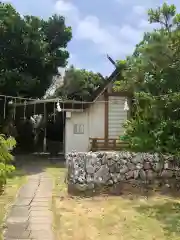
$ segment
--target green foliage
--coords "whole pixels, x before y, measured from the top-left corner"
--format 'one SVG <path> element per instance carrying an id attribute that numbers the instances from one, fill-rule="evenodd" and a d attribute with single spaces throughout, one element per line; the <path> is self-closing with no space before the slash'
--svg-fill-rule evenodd
<path id="1" fill-rule="evenodd" d="M 137 46 L 133 56 L 128 58 L 125 71 L 124 72 L 124 82 L 128 90 L 134 93 L 134 100 L 133 109 L 134 114 L 133 118 L 125 124 L 126 132 L 126 136 L 129 140 L 132 148 L 137 151 L 153 151 L 171 153 L 176 154 L 180 152 L 180 122 L 179 118 L 180 114 L 180 55 L 180 28 L 179 30 L 180 19 L 179 14 L 176 14 L 176 9 L 174 5 L 163 4 L 163 6 L 155 10 L 150 9 L 148 13 L 150 23 L 155 23 L 159 24 L 160 28 L 155 30 L 151 33 L 146 33 L 143 40 Z"/>
<path id="2" fill-rule="evenodd" d="M 4 135 L 0 135 L 0 187 L 6 183 L 6 180 L 7 178 L 15 169 L 13 165 L 10 163 L 13 161 L 13 157 L 11 153 L 10 153 L 13 148 L 15 147 L 16 143 L 15 139 L 11 137 L 10 137 L 6 139 Z"/>
<path id="3" fill-rule="evenodd" d="M 66 66 L 69 55 L 66 49 L 68 43 L 72 37 L 71 28 L 65 26 L 65 19 L 61 16 L 54 15 L 47 20 L 44 20 L 34 16 L 22 16 L 11 6 L 13 5 L 0 2 L 0 25 L 1 29 L 0 34 L 0 93 L 8 95 L 29 97 L 33 98 L 38 97 L 42 97 L 51 84 L 52 80 L 52 77 L 58 74 L 58 67 L 62 67 Z"/>
<path id="4" fill-rule="evenodd" d="M 56 90 L 55 95 L 56 96 L 60 96 L 68 99 L 83 100 L 88 100 L 88 99 L 100 85 L 104 83 L 104 80 L 100 74 L 87 71 L 88 70 L 81 69 L 77 69 L 72 66 L 65 72 L 64 83 L 64 85 Z"/>
<path id="5" fill-rule="evenodd" d="M 124 79 L 124 74 L 127 67 L 127 61 L 125 60 L 120 60 L 116 62 L 118 68 L 121 73 L 121 79 L 117 79 L 114 84 L 114 87 L 113 87 L 116 92 L 124 91 L 128 91 L 129 89 L 128 85 L 125 78 Z"/>

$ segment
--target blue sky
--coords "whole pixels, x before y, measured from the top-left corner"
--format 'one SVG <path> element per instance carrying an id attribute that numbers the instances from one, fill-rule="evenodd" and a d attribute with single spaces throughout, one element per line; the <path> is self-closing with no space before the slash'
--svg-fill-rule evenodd
<path id="1" fill-rule="evenodd" d="M 159 0 L 92 0 L 16 0 L 7 1 L 12 3 L 21 14 L 25 14 L 36 15 L 45 18 L 47 18 L 54 13 L 65 16 L 67 24 L 73 27 L 73 37 L 68 47 L 70 54 L 69 64 L 73 64 L 77 67 L 99 72 L 104 75 L 109 75 L 113 69 L 113 67 L 106 57 L 107 53 L 114 59 L 124 59 L 127 55 L 131 54 L 136 44 L 141 40 L 144 31 L 150 31 L 153 27 L 147 23 L 146 10 L 151 7 L 153 8 L 160 5 L 165 1 Z M 169 4 L 175 4 L 180 12 L 180 2 L 177 0 L 168 0 Z"/>

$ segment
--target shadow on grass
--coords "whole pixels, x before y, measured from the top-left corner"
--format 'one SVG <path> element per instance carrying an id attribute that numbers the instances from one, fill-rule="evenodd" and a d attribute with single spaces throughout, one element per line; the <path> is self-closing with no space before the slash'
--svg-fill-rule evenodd
<path id="1" fill-rule="evenodd" d="M 65 168 L 65 163 L 64 159 L 51 160 L 46 157 L 37 156 L 31 155 L 17 155 L 16 158 L 15 164 L 16 170 L 12 177 L 15 176 L 20 176 L 27 175 L 38 174 L 44 172 L 48 167 L 61 168 Z"/>
<path id="2" fill-rule="evenodd" d="M 159 204 L 150 206 L 144 206 L 136 207 L 136 210 L 141 213 L 145 214 L 146 216 L 151 218 L 155 218 L 161 223 L 166 235 L 171 236 L 174 234 L 175 234 L 178 236 L 180 236 L 180 203 L 175 202 L 171 201 L 172 202 L 167 202 L 163 204 Z"/>

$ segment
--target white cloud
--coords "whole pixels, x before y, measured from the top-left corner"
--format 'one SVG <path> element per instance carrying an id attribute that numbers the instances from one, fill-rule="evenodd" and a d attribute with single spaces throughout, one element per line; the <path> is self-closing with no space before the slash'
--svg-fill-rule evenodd
<path id="1" fill-rule="evenodd" d="M 70 0 L 58 0 L 55 4 L 55 12 L 62 15 L 66 17 L 66 23 L 72 27 L 73 31 L 73 38 L 80 41 L 83 40 L 91 42 L 97 51 L 97 57 L 100 54 L 107 54 L 111 55 L 115 59 L 122 59 L 133 52 L 135 45 L 142 39 L 144 32 L 147 32 L 153 30 L 153 28 L 157 28 L 157 24 L 150 24 L 147 20 L 147 10 L 150 8 L 155 8 L 161 5 L 165 0 L 151 0 L 147 1 L 141 0 L 114 0 L 115 6 L 117 9 L 119 6 L 119 12 L 123 12 L 123 17 L 120 18 L 121 22 L 120 23 L 121 25 L 106 24 L 100 20 L 97 16 L 90 15 L 82 16 L 83 13 L 81 13 L 76 4 L 76 1 Z M 79 61 L 78 50 L 75 50 L 76 54 L 71 56 L 69 60 L 69 65 L 72 63 L 76 65 L 76 67 L 83 67 L 85 63 L 81 62 L 81 65 Z M 177 6 L 177 10 L 180 6 L 180 2 L 176 0 L 169 0 L 167 4 L 174 4 Z M 95 69 L 99 65 L 95 63 Z M 102 69 L 106 68 L 103 64 Z M 88 64 L 86 65 L 88 70 Z M 83 52 L 82 48 L 80 51 Z"/>
<path id="2" fill-rule="evenodd" d="M 87 17 L 81 21 L 77 27 L 76 35 L 76 39 L 90 40 L 91 41 L 98 46 L 98 48 L 100 52 L 105 54 L 108 53 L 114 54 L 118 51 L 119 45 L 118 39 L 116 37 L 109 33 L 108 29 L 104 28 L 101 26 L 98 18 L 93 16 L 89 16 Z"/>
<path id="3" fill-rule="evenodd" d="M 137 6 L 139 5 L 133 7 L 133 13 L 138 14 L 140 16 L 144 16 L 145 15 L 147 11 L 145 7 L 143 6 Z"/>
<path id="4" fill-rule="evenodd" d="M 117 0 L 120 4 L 124 4 L 131 5 L 131 9 L 129 11 L 129 18 L 132 17 L 132 24 L 125 23 L 120 26 L 112 25 L 105 25 L 101 22 L 97 16 L 89 15 L 82 17 L 80 11 L 73 2 L 64 0 L 58 0 L 55 5 L 55 11 L 59 14 L 61 14 L 66 17 L 66 21 L 72 26 L 74 31 L 73 36 L 76 40 L 84 40 L 92 42 L 96 46 L 97 50 L 100 54 L 110 54 L 114 58 L 123 58 L 132 53 L 136 44 L 142 39 L 144 32 L 150 31 L 158 25 L 149 24 L 147 20 L 147 14 L 146 16 L 147 9 L 147 5 L 151 5 L 155 0 L 152 0 L 146 4 L 143 0 L 137 0 L 135 5 L 133 0 L 126 0 L 128 1 L 121 0 Z M 75 58 L 73 56 L 70 60 L 70 63 L 74 62 Z M 135 26 L 133 27 L 133 23 Z"/>
<path id="5" fill-rule="evenodd" d="M 155 8 L 162 5 L 165 2 L 169 4 L 174 4 L 176 6 L 178 11 L 180 11 L 180 4 L 179 0 L 150 0 L 146 1 L 142 0 L 114 0 L 114 2 L 115 2 L 122 6 L 122 5 L 125 6 L 130 6 L 132 7 L 137 6 L 141 6 L 145 8 L 145 9 L 154 8 Z"/>
<path id="6" fill-rule="evenodd" d="M 135 45 L 139 42 L 142 37 L 143 32 L 142 29 L 136 29 L 128 25 L 124 25 L 120 27 L 119 26 L 107 25 L 106 26 L 102 25 L 99 19 L 95 16 L 87 16 L 83 18 L 80 17 L 80 13 L 77 7 L 71 2 L 63 0 L 58 0 L 55 6 L 56 12 L 65 16 L 69 24 L 73 27 L 74 33 L 74 37 L 79 40 L 87 40 L 93 42 L 96 46 L 100 54 L 110 54 L 114 57 L 124 57 L 129 54 L 133 51 Z M 139 11 L 140 13 L 140 6 Z"/>
<path id="7" fill-rule="evenodd" d="M 88 16 L 80 22 L 77 28 L 76 37 L 78 39 L 90 40 L 91 41 L 95 44 L 96 44 L 100 52 L 104 54 L 111 54 L 115 57 L 119 56 L 124 57 L 125 55 L 130 54 L 133 50 L 135 45 L 139 42 L 142 37 L 143 33 L 141 30 L 137 30 L 133 28 L 129 25 L 125 25 L 121 27 L 115 26 L 104 26 L 106 27 L 101 26 L 100 22 L 98 18 L 93 16 Z"/>
<path id="8" fill-rule="evenodd" d="M 62 0 L 58 0 L 55 5 L 54 8 L 55 8 L 55 12 L 56 12 L 61 15 L 65 17 L 67 23 L 72 25 L 76 24 L 80 21 L 79 16 L 79 11 L 77 7 L 72 3 L 69 1 Z"/>
<path id="9" fill-rule="evenodd" d="M 131 0 L 114 0 L 115 2 L 121 5 L 126 6 L 135 6 L 135 5 L 139 6 L 143 6 L 147 5 L 145 6 L 149 5 L 148 2 L 157 1 L 159 0 L 150 0 L 146 2 L 143 0 L 135 0 L 137 1 Z"/>

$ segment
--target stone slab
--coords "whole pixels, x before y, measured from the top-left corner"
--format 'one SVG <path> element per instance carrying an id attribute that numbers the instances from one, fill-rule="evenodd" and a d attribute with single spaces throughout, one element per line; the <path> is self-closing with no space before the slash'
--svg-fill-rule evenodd
<path id="1" fill-rule="evenodd" d="M 29 213 L 29 207 L 19 206 L 12 206 L 11 210 L 8 215 L 8 217 L 28 217 Z"/>
<path id="2" fill-rule="evenodd" d="M 48 218 L 43 216 L 39 216 L 37 217 L 30 217 L 29 219 L 29 223 L 42 223 L 47 224 L 45 223 L 51 224 L 53 220 L 53 216 L 49 216 Z"/>
<path id="3" fill-rule="evenodd" d="M 19 197 L 19 198 L 15 201 L 14 206 L 29 206 L 32 201 L 34 194 L 32 197 L 28 198 Z"/>
<path id="4" fill-rule="evenodd" d="M 42 231 L 40 230 L 48 231 L 46 230 L 51 231 L 52 229 L 51 224 L 49 224 L 49 222 L 44 223 L 40 222 L 42 223 L 30 223 L 28 227 L 27 228 L 28 230 L 33 231 Z"/>
<path id="5" fill-rule="evenodd" d="M 9 231 L 5 231 L 4 236 L 5 239 L 9 238 L 22 239 L 29 238 L 31 232 L 28 230 L 19 231 L 18 228 L 17 230 L 11 231 L 7 230 Z"/>
<path id="6" fill-rule="evenodd" d="M 32 200 L 35 202 L 47 202 L 51 201 L 51 198 L 41 197 L 37 198 L 39 197 L 36 197 Z"/>
<path id="7" fill-rule="evenodd" d="M 20 217 L 9 217 L 7 220 L 7 224 L 13 224 L 26 223 L 28 221 L 29 217 L 30 216 L 24 217 L 18 216 Z"/>
<path id="8" fill-rule="evenodd" d="M 5 226 L 7 230 L 14 229 L 27 229 L 28 225 L 29 225 L 29 221 L 24 222 L 26 223 L 7 223 Z"/>
<path id="9" fill-rule="evenodd" d="M 49 210 L 51 210 L 46 207 L 40 206 L 32 206 L 30 207 L 30 211 L 29 215 L 31 215 L 31 211 L 35 212 L 36 211 L 41 211 L 41 212 Z"/>
<path id="10" fill-rule="evenodd" d="M 50 178 L 46 177 L 46 174 L 42 173 L 38 173 L 37 175 L 30 176 L 28 183 L 23 186 L 20 190 L 17 198 L 10 211 L 6 221 L 4 233 L 3 235 L 6 240 L 24 239 L 49 240 L 53 240 L 54 238 L 52 228 L 53 217 L 53 213 L 49 209 L 52 203 L 52 183 Z"/>
<path id="11" fill-rule="evenodd" d="M 2 240 L 32 240 L 29 238 L 25 238 L 27 239 L 23 238 L 24 239 L 11 238 L 7 237 L 9 238 L 5 238 Z"/>
<path id="12" fill-rule="evenodd" d="M 34 197 L 35 199 L 35 197 L 38 198 L 44 198 L 42 197 L 47 198 L 53 197 L 52 196 L 52 192 L 51 194 L 52 190 L 47 190 L 49 191 L 45 190 L 40 190 L 42 191 L 37 191 Z"/>
<path id="13" fill-rule="evenodd" d="M 30 238 L 38 240 L 43 240 L 41 239 L 46 240 L 53 240 L 54 238 L 52 231 L 48 231 L 41 230 L 37 231 L 32 231 L 30 235 Z"/>
<path id="14" fill-rule="evenodd" d="M 24 232 L 25 232 L 28 227 L 28 224 L 25 228 L 23 225 L 17 225 L 19 226 L 14 225 L 14 226 L 9 227 L 4 231 L 5 235 L 8 234 L 12 234 L 13 233 L 14 234 L 15 232 L 16 237 L 19 237 L 19 234 L 23 233 Z M 28 230 L 30 230 L 29 228 Z M 14 235 L 13 236 L 14 238 Z"/>
<path id="15" fill-rule="evenodd" d="M 35 210 L 30 211 L 30 214 L 28 214 L 32 217 L 49 217 L 53 214 L 52 213 L 50 210 L 46 209 L 47 210 L 39 211 L 33 211 Z"/>
<path id="16" fill-rule="evenodd" d="M 37 189 L 38 185 L 33 186 L 33 184 L 29 185 L 26 185 L 21 188 L 19 192 L 18 197 L 30 198 L 34 197 L 35 194 Z"/>
<path id="17" fill-rule="evenodd" d="M 49 202 L 44 202 L 46 201 L 42 202 L 38 201 L 34 201 L 29 205 L 33 207 L 33 206 L 42 207 L 49 207 L 50 206 Z"/>

